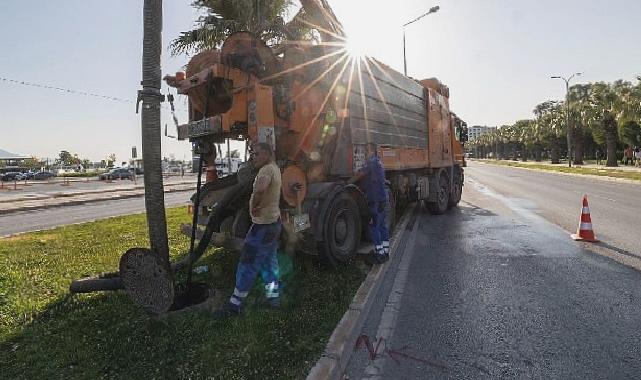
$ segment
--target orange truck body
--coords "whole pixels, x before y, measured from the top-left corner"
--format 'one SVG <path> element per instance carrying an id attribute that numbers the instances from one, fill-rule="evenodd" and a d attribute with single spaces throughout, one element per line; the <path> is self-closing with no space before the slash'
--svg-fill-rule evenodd
<path id="1" fill-rule="evenodd" d="M 344 183 L 365 163 L 365 143 L 376 142 L 389 181 L 390 193 L 395 200 L 424 201 L 432 205 L 442 202 L 435 212 L 444 212 L 440 191 L 447 191 L 448 208 L 459 201 L 465 163 L 462 145 L 459 141 L 459 129 L 465 125 L 449 109 L 449 89 L 435 78 L 418 81 L 407 77 L 371 58 L 350 56 L 340 50 L 309 46 L 291 46 L 276 58 L 267 46 L 247 33 L 242 32 L 230 36 L 220 51 L 210 51 L 194 57 L 188 66 L 186 78 L 173 82 L 179 93 L 189 96 L 190 123 L 179 127 L 179 139 L 195 140 L 205 137 L 211 144 L 223 142 L 227 138 L 255 142 L 267 142 L 274 147 L 277 161 L 283 171 L 283 213 L 285 222 L 291 215 L 308 214 L 309 221 L 295 229 L 295 233 L 308 233 L 320 244 L 327 239 L 327 220 L 323 219 L 329 211 L 317 208 L 331 208 L 331 198 L 342 192 L 348 193 L 359 207 L 363 223 L 367 221 L 362 195 Z M 247 64 L 256 61 L 262 65 Z"/>

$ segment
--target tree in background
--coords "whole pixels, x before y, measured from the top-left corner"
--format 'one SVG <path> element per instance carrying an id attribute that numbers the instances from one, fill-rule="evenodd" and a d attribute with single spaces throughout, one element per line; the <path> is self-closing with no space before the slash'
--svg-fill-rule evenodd
<path id="1" fill-rule="evenodd" d="M 116 161 L 116 155 L 115 153 L 111 153 L 111 154 L 107 156 L 107 167 L 112 167 Z"/>
<path id="2" fill-rule="evenodd" d="M 59 153 L 59 157 L 55 160 L 57 165 L 62 165 L 66 166 L 71 165 L 73 158 L 72 154 L 68 151 L 67 150 L 63 150 Z"/>
<path id="3" fill-rule="evenodd" d="M 530 155 L 537 161 L 541 161 L 541 154 L 543 147 L 536 125 L 535 121 L 530 119 L 518 120 L 514 125 L 515 131 L 522 148 L 521 155 L 522 161 L 526 161 Z"/>
<path id="4" fill-rule="evenodd" d="M 38 157 L 33 156 L 24 161 L 24 166 L 28 168 L 28 169 L 32 171 L 34 170 L 38 170 L 46 164 L 37 158 Z"/>
<path id="5" fill-rule="evenodd" d="M 618 134 L 618 128 L 616 118 L 616 110 L 617 104 L 620 100 L 617 93 L 616 85 L 611 85 L 604 82 L 599 82 L 591 84 L 589 99 L 588 122 L 594 138 L 597 143 L 601 144 L 605 143 L 607 157 L 606 166 L 610 167 L 614 167 L 618 166 L 616 152 L 619 139 Z"/>
<path id="6" fill-rule="evenodd" d="M 565 126 L 563 107 L 562 102 L 554 101 L 547 101 L 537 105 L 533 111 L 536 117 L 536 132 L 544 143 L 549 148 L 551 163 L 556 164 L 560 163 L 560 151 L 565 133 L 564 124 Z"/>
<path id="7" fill-rule="evenodd" d="M 578 84 L 570 87 L 568 97 L 570 104 L 570 117 L 572 128 L 571 134 L 574 153 L 574 165 L 582 165 L 585 151 L 585 142 L 587 138 L 591 138 L 591 132 L 588 126 L 590 107 L 590 84 Z"/>
<path id="8" fill-rule="evenodd" d="M 632 120 L 628 120 L 620 124 L 619 130 L 619 134 L 621 141 L 628 145 L 633 147 L 637 147 L 641 146 L 641 126 L 637 122 Z"/>

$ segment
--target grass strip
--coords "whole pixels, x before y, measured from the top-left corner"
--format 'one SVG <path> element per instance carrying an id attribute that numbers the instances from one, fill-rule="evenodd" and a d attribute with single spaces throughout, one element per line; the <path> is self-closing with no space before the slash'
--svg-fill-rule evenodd
<path id="1" fill-rule="evenodd" d="M 259 280 L 249 296 L 247 312 L 242 318 L 215 320 L 205 313 L 182 313 L 161 321 L 153 319 L 131 302 L 123 291 L 70 296 L 67 288 L 73 279 L 117 269 L 119 258 L 129 247 L 148 247 L 145 214 L 114 218 L 0 239 L 0 364 L 0 379 L 64 378 L 85 379 L 105 378 L 112 379 L 198 379 L 202 378 L 229 379 L 303 379 L 322 352 L 329 337 L 365 276 L 365 268 L 353 264 L 327 270 L 311 257 L 280 255 L 283 308 L 277 311 L 263 309 L 253 305 L 262 292 L 262 285 Z M 195 277 L 228 295 L 232 292 L 238 254 L 222 250 L 212 250 L 197 265 L 207 264 L 210 270 Z M 172 258 L 181 255 L 188 249 L 188 239 L 179 233 L 179 223 L 190 222 L 185 207 L 167 210 L 168 229 Z"/>
<path id="2" fill-rule="evenodd" d="M 583 175 L 594 175 L 598 176 L 620 178 L 641 181 L 641 172 L 633 171 L 619 170 L 612 168 L 606 168 L 602 169 L 598 168 L 594 168 L 558 166 L 543 164 L 527 164 L 513 161 L 491 160 L 477 160 L 480 162 L 496 165 L 514 167 L 526 168 L 550 171 L 554 172 L 580 174 Z"/>

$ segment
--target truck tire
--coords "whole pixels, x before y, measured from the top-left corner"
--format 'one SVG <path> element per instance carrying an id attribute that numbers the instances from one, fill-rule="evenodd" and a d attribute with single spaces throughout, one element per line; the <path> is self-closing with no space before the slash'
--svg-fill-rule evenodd
<path id="1" fill-rule="evenodd" d="M 430 213 L 435 215 L 439 215 L 443 214 L 447 211 L 448 207 L 450 191 L 449 184 L 449 179 L 445 170 L 442 170 L 439 176 L 436 201 L 431 202 L 427 202 L 427 207 Z"/>
<path id="2" fill-rule="evenodd" d="M 323 240 L 320 244 L 321 255 L 332 264 L 348 262 L 355 254 L 361 238 L 361 221 L 358 206 L 354 199 L 347 192 L 340 192 L 332 201 L 329 207 L 324 223 L 323 236 Z"/>
<path id="3" fill-rule="evenodd" d="M 463 178 L 462 170 L 458 167 L 453 167 L 453 174 L 452 187 L 448 203 L 448 209 L 456 206 L 460 201 L 462 196 Z"/>

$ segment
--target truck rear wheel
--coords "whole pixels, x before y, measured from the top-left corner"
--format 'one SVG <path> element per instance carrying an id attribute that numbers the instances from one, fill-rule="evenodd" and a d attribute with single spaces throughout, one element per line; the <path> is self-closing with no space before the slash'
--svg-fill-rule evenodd
<path id="1" fill-rule="evenodd" d="M 450 192 L 449 183 L 449 179 L 445 171 L 442 171 L 440 175 L 439 175 L 437 192 L 436 201 L 431 202 L 427 202 L 428 209 L 431 214 L 440 215 L 446 212 L 448 208 L 449 198 Z"/>
<path id="2" fill-rule="evenodd" d="M 463 178 L 462 170 L 458 167 L 453 167 L 453 175 L 452 188 L 449 199 L 448 204 L 448 208 L 455 207 L 460 201 L 462 196 Z"/>
<path id="3" fill-rule="evenodd" d="M 348 194 L 344 192 L 335 197 L 330 205 L 325 219 L 323 236 L 324 240 L 320 245 L 321 252 L 330 263 L 345 262 L 353 257 L 360 241 L 361 233 L 361 222 L 358 207 L 353 198 Z"/>

